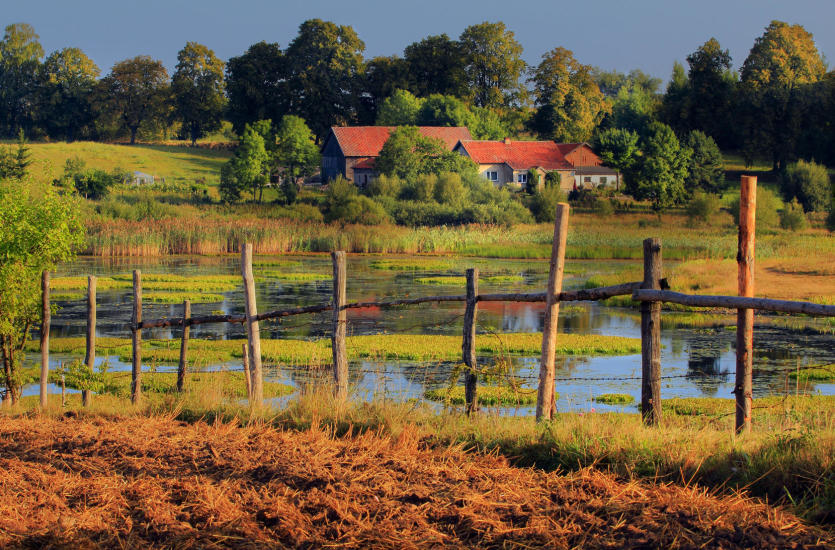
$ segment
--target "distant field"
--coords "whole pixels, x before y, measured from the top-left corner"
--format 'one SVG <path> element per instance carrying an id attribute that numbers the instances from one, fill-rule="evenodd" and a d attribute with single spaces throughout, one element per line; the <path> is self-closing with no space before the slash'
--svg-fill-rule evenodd
<path id="1" fill-rule="evenodd" d="M 41 174 L 50 179 L 56 178 L 62 174 L 66 160 L 76 156 L 85 160 L 87 167 L 108 170 L 119 168 L 129 171 L 138 171 L 165 178 L 166 183 L 191 183 L 202 178 L 206 184 L 214 185 L 218 184 L 220 167 L 231 155 L 231 151 L 166 145 L 127 145 L 90 142 L 56 143 L 36 143 L 30 144 L 33 165 L 31 169 L 34 174 Z"/>

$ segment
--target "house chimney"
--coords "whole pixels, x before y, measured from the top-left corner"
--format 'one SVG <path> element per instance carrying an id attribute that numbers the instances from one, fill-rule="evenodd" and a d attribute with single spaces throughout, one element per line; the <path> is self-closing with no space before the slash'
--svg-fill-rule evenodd
<path id="1" fill-rule="evenodd" d="M 504 144 L 508 145 L 512 142 L 511 141 L 509 137 L 505 137 L 503 140 Z"/>

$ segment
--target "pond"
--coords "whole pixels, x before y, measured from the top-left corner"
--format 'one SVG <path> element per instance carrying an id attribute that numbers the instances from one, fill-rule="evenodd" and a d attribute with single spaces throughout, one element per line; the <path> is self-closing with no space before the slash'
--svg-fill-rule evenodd
<path id="1" fill-rule="evenodd" d="M 547 280 L 548 261 L 471 258 L 414 258 L 349 255 L 347 293 L 349 302 L 425 295 L 464 294 L 463 272 L 468 266 L 480 269 L 480 292 L 543 291 Z M 690 313 L 662 312 L 662 397 L 732 397 L 735 363 L 735 330 L 726 326 L 703 328 L 684 326 Z M 833 394 L 834 383 L 797 383 L 784 372 L 791 367 L 835 363 L 835 351 L 831 334 L 817 328 L 814 320 L 804 320 L 802 329 L 790 329 L 758 316 L 754 336 L 754 397 L 786 392 Z M 623 356 L 566 356 L 557 358 L 557 410 L 635 410 L 633 406 L 612 406 L 595 403 L 594 397 L 606 393 L 627 393 L 640 400 L 641 357 L 636 354 Z M 331 265 L 329 255 L 255 257 L 256 291 L 259 311 L 326 302 L 331 298 Z M 359 398 L 422 399 L 425 390 L 448 386 L 456 365 L 452 362 L 354 361 L 350 364 L 352 388 Z M 438 303 L 383 309 L 348 310 L 348 334 L 462 334 L 463 303 Z M 190 276 L 239 275 L 239 257 L 174 256 L 155 259 L 112 259 L 82 258 L 61 268 L 53 277 L 94 275 L 104 277 L 128 274 L 138 268 L 144 273 Z M 637 308 L 604 306 L 595 302 L 563 303 L 559 319 L 559 333 L 598 334 L 640 338 L 640 318 Z M 539 332 L 543 329 L 544 303 L 479 303 L 477 338 L 490 338 L 493 333 Z M 131 293 L 127 288 L 97 290 L 97 336 L 130 337 Z M 283 318 L 280 322 L 261 323 L 262 339 L 316 339 L 330 336 L 331 312 Z M 52 337 L 83 336 L 86 329 L 86 304 L 81 298 L 58 301 L 59 311 L 53 316 Z M 640 264 L 628 261 L 568 261 L 564 288 L 579 288 L 593 275 L 614 273 Z M 239 288 L 221 293 L 221 302 L 192 304 L 193 316 L 215 313 L 244 314 L 243 295 Z M 191 327 L 191 338 L 220 340 L 245 337 L 242 324 L 216 324 Z M 266 365 L 266 379 L 298 386 L 313 377 L 308 365 L 281 367 Z M 539 357 L 513 357 L 515 372 L 524 386 L 536 387 Z M 143 319 L 182 316 L 182 304 L 144 303 Z M 258 277 L 264 273 L 323 274 L 320 280 L 288 280 Z M 179 339 L 179 329 L 156 329 L 144 331 L 144 338 Z M 107 361 L 111 370 L 130 370 L 130 365 L 113 356 L 96 358 L 98 362 Z M 500 410 L 508 414 L 532 414 L 532 406 Z M 52 353 L 52 367 L 76 357 Z M 240 364 L 228 363 L 209 364 L 208 368 L 240 368 Z M 24 395 L 38 392 L 36 384 L 25 388 Z M 401 269 L 413 260 L 421 269 Z M 159 365 L 160 370 L 174 370 L 176 365 Z M 29 353 L 28 361 L 38 362 L 37 354 Z M 446 284 L 439 277 L 458 276 Z"/>

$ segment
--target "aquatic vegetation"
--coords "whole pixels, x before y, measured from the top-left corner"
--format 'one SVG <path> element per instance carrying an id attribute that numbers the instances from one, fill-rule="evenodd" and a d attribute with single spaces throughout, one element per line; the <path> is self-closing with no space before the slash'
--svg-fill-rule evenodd
<path id="1" fill-rule="evenodd" d="M 593 400 L 598 403 L 612 405 L 628 405 L 634 403 L 635 399 L 632 395 L 626 394 L 608 393 L 610 394 L 602 394 L 595 396 Z"/>
<path id="2" fill-rule="evenodd" d="M 332 275 L 321 273 L 299 272 L 267 271 L 262 271 L 257 274 L 257 277 L 264 279 L 273 279 L 290 282 L 300 282 L 323 281 L 332 279 Z"/>
<path id="3" fill-rule="evenodd" d="M 812 381 L 835 382 L 835 364 L 828 365 L 813 367 L 804 367 L 795 372 L 790 372 L 788 377 L 802 381 Z"/>
<path id="4" fill-rule="evenodd" d="M 526 405 L 535 404 L 537 399 L 537 388 L 514 388 L 507 386 L 478 386 L 477 391 L 478 404 L 490 406 L 501 405 Z M 425 398 L 434 401 L 442 402 L 454 405 L 465 405 L 465 394 L 463 385 L 457 385 L 452 387 L 427 390 L 424 394 Z M 559 394 L 555 394 L 555 399 L 559 399 Z"/>
<path id="5" fill-rule="evenodd" d="M 374 260 L 369 263 L 369 267 L 373 269 L 386 270 L 411 271 L 444 271 L 448 270 L 452 267 L 452 263 L 448 261 L 429 259 L 415 258 L 417 259 L 386 259 Z"/>
<path id="6" fill-rule="evenodd" d="M 197 291 L 195 292 L 148 292 L 143 294 L 143 300 L 150 302 L 171 304 L 178 303 L 182 303 L 188 299 L 193 303 L 211 303 L 222 302 L 225 298 L 221 295 Z"/>
<path id="7" fill-rule="evenodd" d="M 434 277 L 421 277 L 415 279 L 415 283 L 427 285 L 450 286 L 462 286 L 466 285 L 466 278 L 458 276 L 438 276 Z"/>
<path id="8" fill-rule="evenodd" d="M 75 276 L 71 277 L 55 277 L 50 280 L 50 289 L 59 291 L 68 290 L 77 290 L 86 289 L 88 285 L 88 278 L 85 276 Z M 131 288 L 132 282 L 125 280 L 118 280 L 112 277 L 97 277 L 96 284 L 97 290 L 103 290 L 124 289 Z"/>
<path id="9" fill-rule="evenodd" d="M 254 269 L 265 267 L 298 267 L 303 265 L 301 261 L 297 260 L 266 259 L 259 259 L 256 257 L 252 263 Z"/>

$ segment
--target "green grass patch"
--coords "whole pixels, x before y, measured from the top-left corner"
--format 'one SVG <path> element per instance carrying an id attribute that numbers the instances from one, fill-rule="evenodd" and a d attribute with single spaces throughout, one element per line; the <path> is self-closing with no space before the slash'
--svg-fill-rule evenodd
<path id="1" fill-rule="evenodd" d="M 378 260 L 374 260 L 369 263 L 369 267 L 373 269 L 384 270 L 409 271 L 445 271 L 451 269 L 453 263 L 446 261 L 427 259 L 382 259 Z"/>
<path id="2" fill-rule="evenodd" d="M 296 272 L 268 271 L 261 271 L 257 276 L 266 279 L 273 279 L 282 281 L 293 282 L 324 281 L 332 279 L 332 275 L 320 273 Z"/>
<path id="3" fill-rule="evenodd" d="M 298 267 L 303 265 L 301 261 L 295 260 L 268 260 L 270 259 L 258 260 L 257 259 L 252 262 L 253 268 L 270 267 Z"/>
<path id="4" fill-rule="evenodd" d="M 420 277 L 415 279 L 416 284 L 443 286 L 462 286 L 466 285 L 466 278 L 458 276 L 438 276 L 434 277 Z"/>
<path id="5" fill-rule="evenodd" d="M 789 377 L 801 381 L 812 381 L 835 382 L 835 364 L 825 366 L 806 368 L 802 368 L 798 371 L 789 373 Z"/>
<path id="6" fill-rule="evenodd" d="M 85 276 L 75 276 L 71 277 L 60 277 L 52 278 L 50 282 L 50 288 L 53 290 L 63 291 L 68 290 L 80 290 L 88 288 L 88 278 Z M 97 277 L 96 284 L 97 290 L 127 289 L 132 287 L 132 282 L 125 280 L 118 280 L 112 277 Z"/>
<path id="7" fill-rule="evenodd" d="M 198 292 L 148 292 L 143 294 L 143 299 L 155 303 L 173 304 L 182 303 L 187 300 L 193 303 L 214 303 L 221 302 L 225 299 L 222 295 L 196 291 Z"/>
<path id="8" fill-rule="evenodd" d="M 612 405 L 628 405 L 634 403 L 635 399 L 632 395 L 626 394 L 619 394 L 612 393 L 608 394 L 602 394 L 594 397 L 594 401 L 598 403 Z"/>
<path id="9" fill-rule="evenodd" d="M 505 386 L 478 386 L 477 391 L 478 404 L 490 406 L 503 405 L 529 405 L 537 402 L 537 388 L 513 388 Z M 424 397 L 429 400 L 456 405 L 465 405 L 465 390 L 463 386 L 457 385 L 453 387 L 428 390 L 424 392 Z M 555 400 L 560 396 L 555 393 Z"/>

